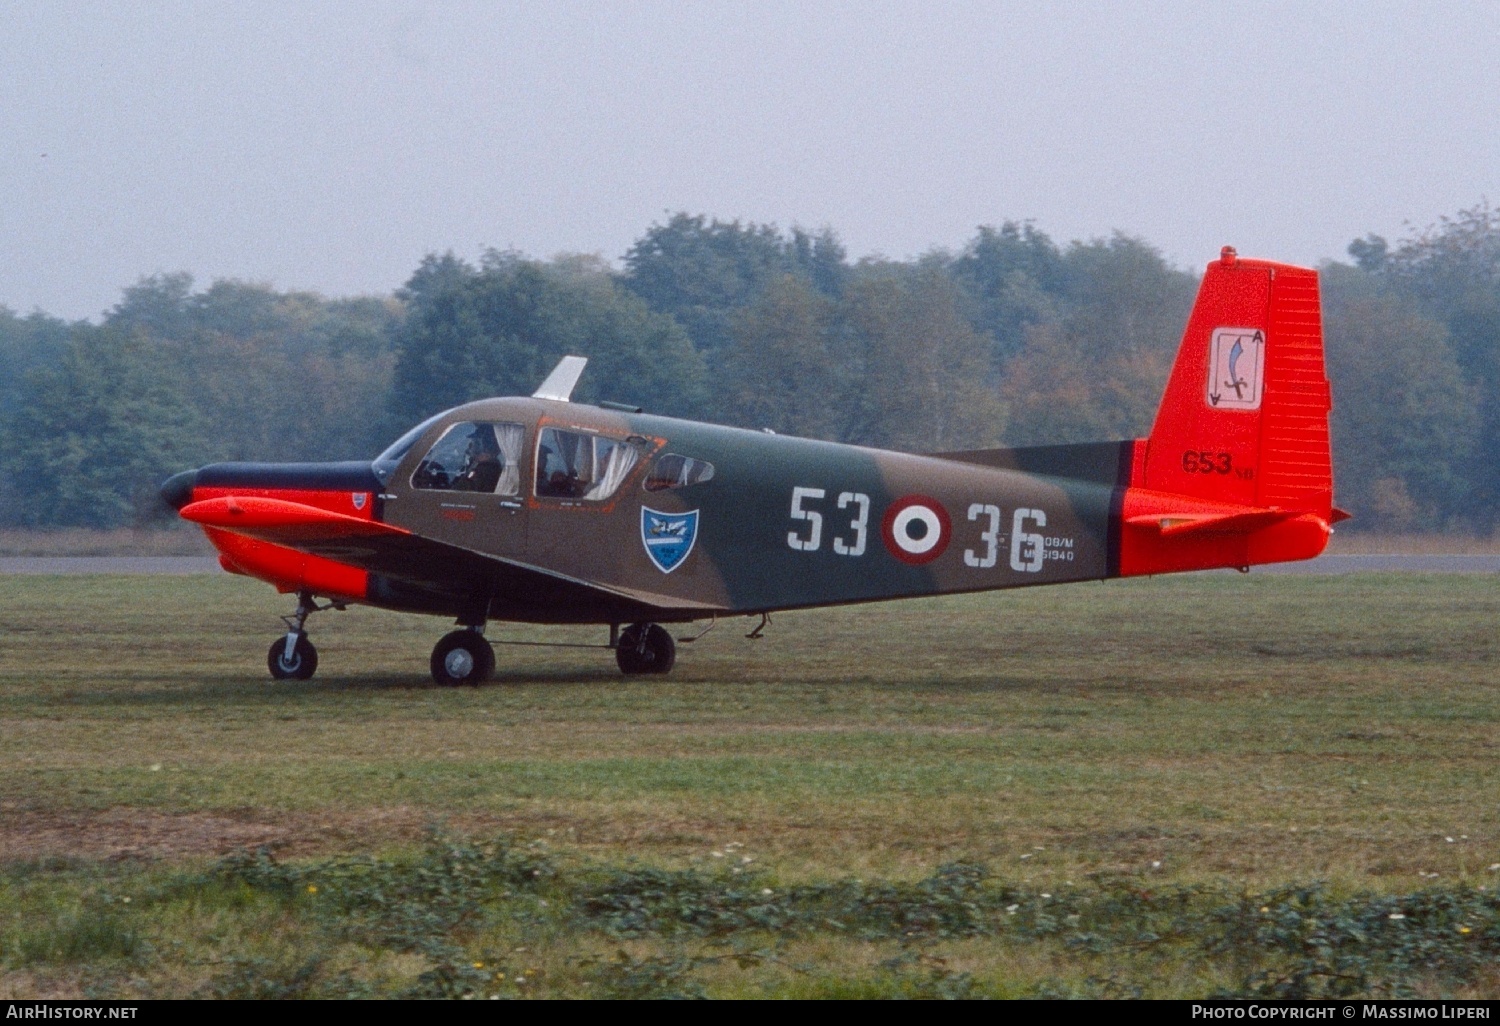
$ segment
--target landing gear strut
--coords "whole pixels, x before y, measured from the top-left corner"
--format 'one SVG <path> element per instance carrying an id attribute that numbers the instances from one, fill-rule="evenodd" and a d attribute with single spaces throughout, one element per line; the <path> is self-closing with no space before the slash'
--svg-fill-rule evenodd
<path id="1" fill-rule="evenodd" d="M 493 648 L 482 636 L 482 627 L 474 626 L 451 632 L 439 641 L 433 651 L 430 663 L 431 674 L 437 684 L 445 686 L 476 685 L 489 678 L 495 668 L 495 656 Z"/>
<path id="2" fill-rule="evenodd" d="M 675 643 L 671 635 L 660 625 L 648 623 L 637 623 L 625 628 L 619 635 L 616 650 L 617 662 L 622 672 L 628 675 L 647 673 L 669 673 L 675 662 Z"/>
<path id="3" fill-rule="evenodd" d="M 308 638 L 304 628 L 307 618 L 314 612 L 333 607 L 329 606 L 318 607 L 311 593 L 303 590 L 298 596 L 298 605 L 294 615 L 282 618 L 288 628 L 287 634 L 273 643 L 268 652 L 267 661 L 270 674 L 275 680 L 306 680 L 314 676 L 318 663 L 317 651 Z"/>

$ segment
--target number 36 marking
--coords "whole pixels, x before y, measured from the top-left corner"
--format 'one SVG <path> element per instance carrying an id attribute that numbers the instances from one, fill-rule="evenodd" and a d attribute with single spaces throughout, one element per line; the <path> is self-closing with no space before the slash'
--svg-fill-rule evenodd
<path id="1" fill-rule="evenodd" d="M 1010 568 L 1019 572 L 1035 573 L 1042 570 L 1046 557 L 1045 552 L 1046 538 L 1028 528 L 1047 526 L 1046 513 L 1040 509 L 1019 508 L 1014 511 L 1011 527 Z M 979 569 L 993 568 L 997 563 L 1001 511 L 997 505 L 974 503 L 968 508 L 968 520 L 973 521 L 988 520 L 988 526 L 979 537 L 985 548 L 982 556 L 973 549 L 964 550 L 964 561 L 967 566 Z"/>

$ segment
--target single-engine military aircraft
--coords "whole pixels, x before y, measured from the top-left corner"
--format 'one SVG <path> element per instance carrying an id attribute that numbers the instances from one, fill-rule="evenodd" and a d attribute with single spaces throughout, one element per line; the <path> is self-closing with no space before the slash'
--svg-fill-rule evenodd
<path id="1" fill-rule="evenodd" d="M 586 360 L 565 356 L 532 397 L 482 399 L 443 412 L 413 428 L 371 462 L 288 464 L 220 463 L 173 476 L 162 487 L 164 499 L 207 532 L 226 570 L 258 578 L 298 597 L 296 609 L 267 655 L 276 679 L 308 679 L 318 664 L 305 622 L 316 611 L 355 603 L 455 618 L 459 628 L 439 640 L 429 660 L 433 678 L 442 685 L 476 684 L 494 672 L 495 653 L 482 634 L 488 621 L 604 625 L 622 672 L 667 673 L 675 663 L 675 640 L 663 625 L 758 614 L 789 609 L 1307 559 L 1319 555 L 1342 512 L 1334 507 L 1318 279 L 1314 270 L 1239 257 L 1228 247 L 1207 269 L 1151 432 L 1147 439 L 915 455 L 647 415 L 623 404 L 569 402 Z"/>

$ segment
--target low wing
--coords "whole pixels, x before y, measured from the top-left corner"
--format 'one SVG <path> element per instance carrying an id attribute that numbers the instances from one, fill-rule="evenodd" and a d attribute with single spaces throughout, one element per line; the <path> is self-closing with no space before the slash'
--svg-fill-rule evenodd
<path id="1" fill-rule="evenodd" d="M 212 528 L 316 556 L 392 578 L 418 588 L 461 594 L 486 593 L 516 607 L 514 619 L 579 620 L 654 618 L 689 618 L 717 611 L 707 605 L 643 591 L 582 580 L 418 535 L 398 526 L 362 519 L 299 503 L 266 497 L 228 496 L 194 502 L 179 510 L 184 519 Z"/>

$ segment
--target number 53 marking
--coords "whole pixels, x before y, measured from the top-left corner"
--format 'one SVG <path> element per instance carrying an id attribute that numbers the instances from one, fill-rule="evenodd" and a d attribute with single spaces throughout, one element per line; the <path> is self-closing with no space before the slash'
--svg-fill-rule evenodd
<path id="1" fill-rule="evenodd" d="M 805 501 L 823 499 L 826 495 L 825 489 L 799 486 L 793 488 L 789 517 L 806 525 L 806 536 L 801 533 L 802 528 L 795 528 L 787 533 L 787 543 L 794 551 L 813 552 L 820 549 L 824 516 L 822 512 L 804 505 Z M 853 538 L 834 537 L 831 548 L 838 555 L 855 557 L 862 556 L 866 550 L 870 501 L 867 494 L 842 491 L 835 502 L 838 510 L 846 510 L 852 505 L 858 509 L 849 525 Z"/>

